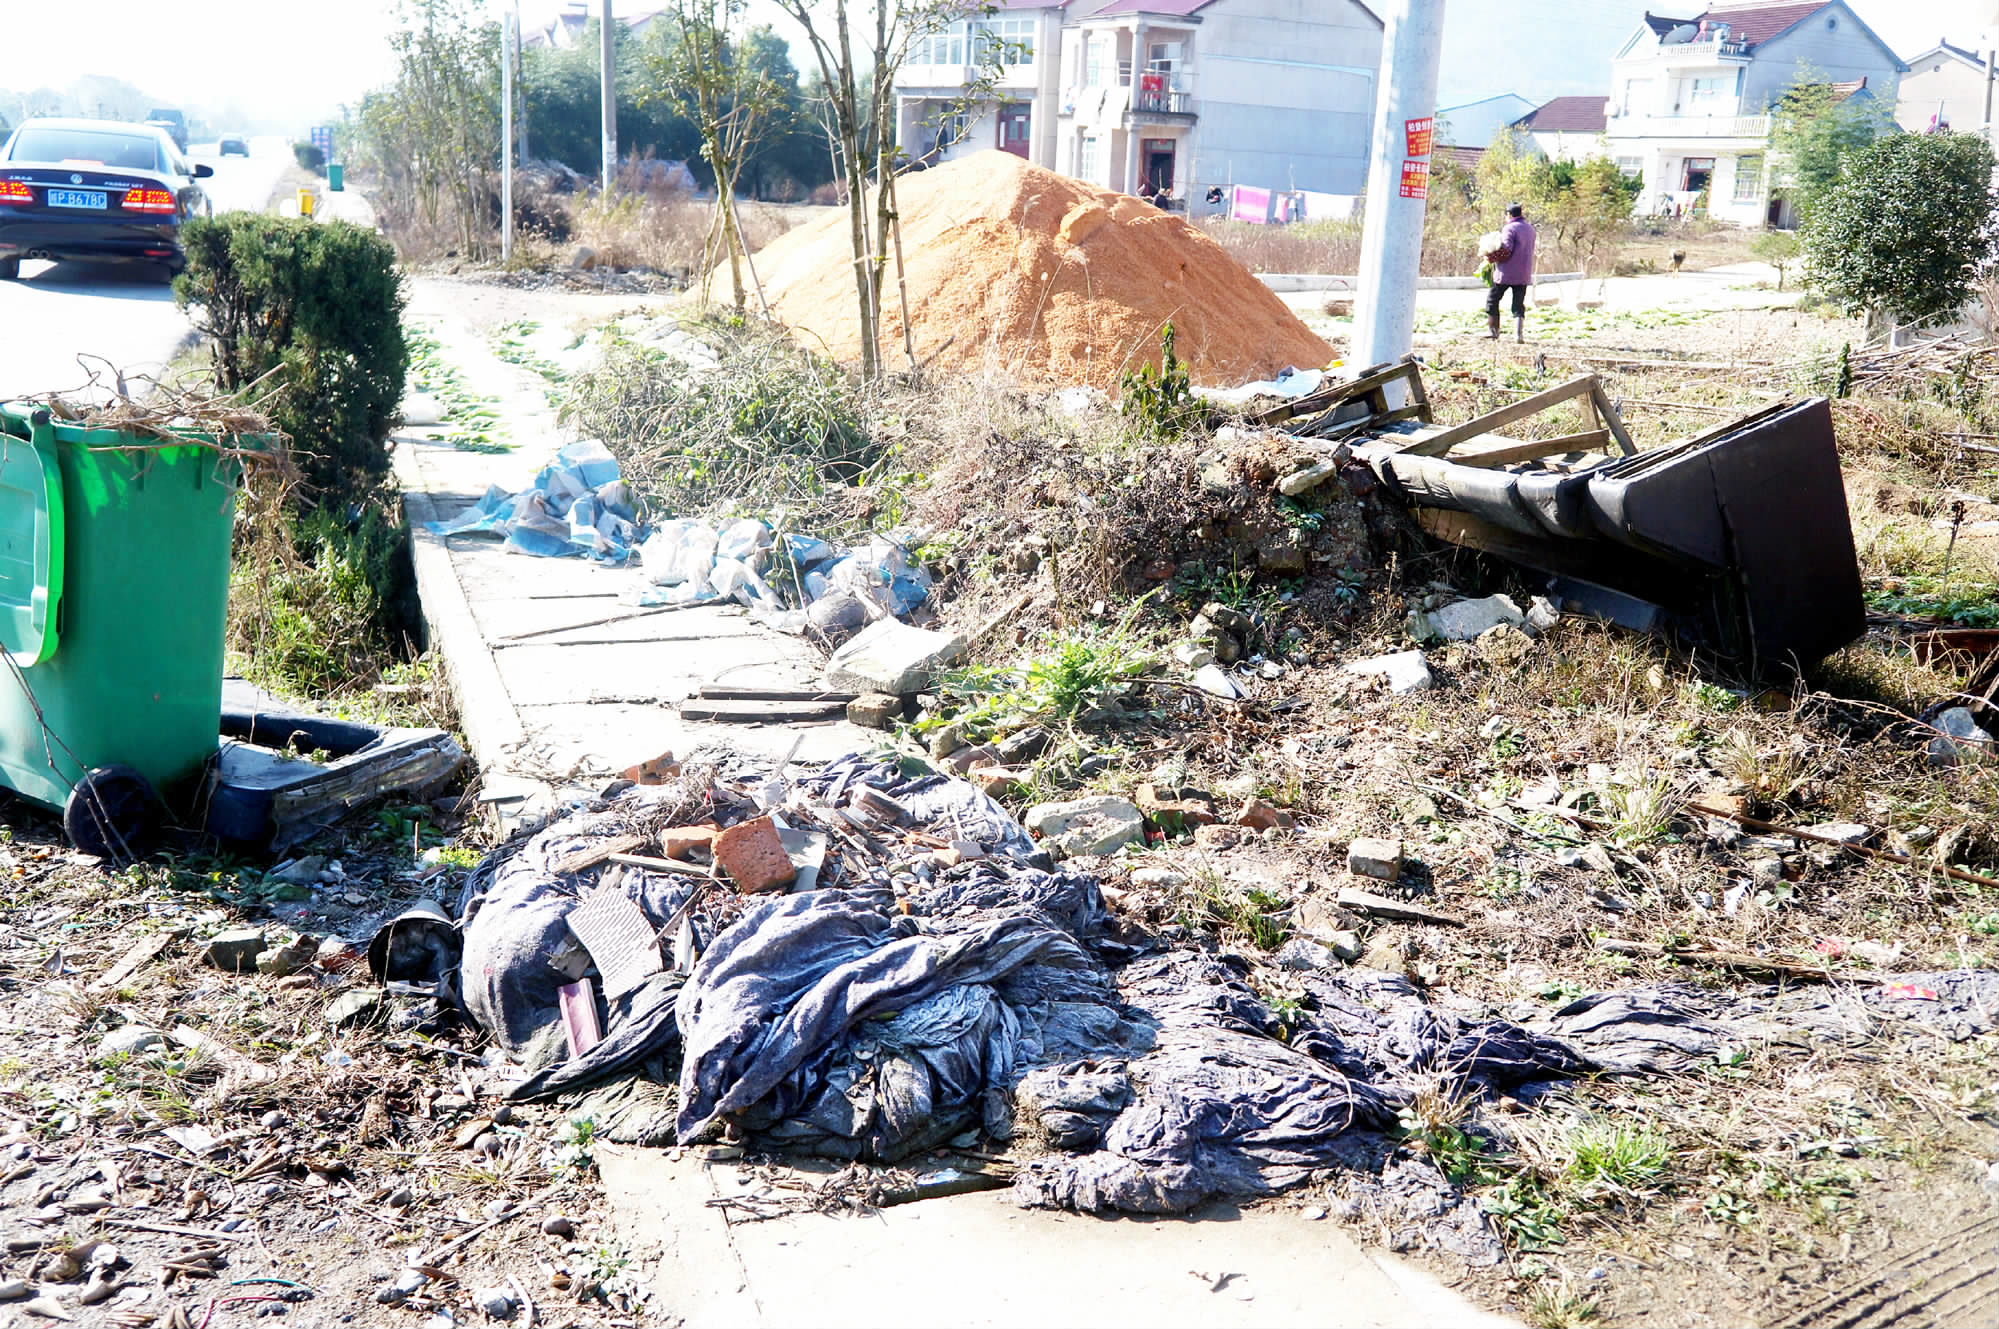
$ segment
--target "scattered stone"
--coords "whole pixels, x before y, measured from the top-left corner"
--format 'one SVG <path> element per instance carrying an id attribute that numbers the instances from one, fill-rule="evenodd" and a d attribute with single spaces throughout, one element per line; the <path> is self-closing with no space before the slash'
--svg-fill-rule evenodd
<path id="1" fill-rule="evenodd" d="M 1024 728 L 999 741 L 996 747 L 1000 764 L 1013 765 L 1036 758 L 1046 751 L 1053 742 L 1053 736 L 1046 728 L 1037 725 Z"/>
<path id="2" fill-rule="evenodd" d="M 1932 724 L 1941 732 L 1927 744 L 1926 757 L 1929 765 L 1936 768 L 1946 768 L 1983 759 L 1991 755 L 1994 741 L 1992 735 L 1978 725 L 1970 711 L 1962 707 L 1951 707 L 1940 713 Z"/>
<path id="3" fill-rule="evenodd" d="M 591 270 L 597 266 L 598 258 L 595 250 L 588 246 L 579 245 L 572 253 L 569 263 L 570 270 Z"/>
<path id="4" fill-rule="evenodd" d="M 314 964 L 328 972 L 339 972 L 359 958 L 359 950 L 352 941 L 338 936 L 328 936 L 319 943 L 314 955 Z"/>
<path id="5" fill-rule="evenodd" d="M 1358 960 L 1364 952 L 1363 944 L 1358 934 L 1352 931 L 1340 930 L 1322 936 L 1321 941 L 1333 955 L 1340 960 L 1350 963 Z"/>
<path id="6" fill-rule="evenodd" d="M 1194 833 L 1195 847 L 1206 850 L 1225 850 L 1234 848 L 1241 843 L 1247 833 L 1243 828 L 1230 825 L 1217 824 L 1197 827 Z"/>
<path id="7" fill-rule="evenodd" d="M 1295 826 L 1295 816 L 1259 798 L 1249 798 L 1233 819 L 1234 824 L 1258 831 L 1266 831 L 1275 829 L 1288 830 Z"/>
<path id="8" fill-rule="evenodd" d="M 1525 622 L 1525 616 L 1515 601 L 1504 595 L 1494 595 L 1480 599 L 1461 600 L 1433 611 L 1429 616 L 1430 624 L 1437 635 L 1448 641 L 1472 641 L 1496 626 L 1504 624 L 1517 628 Z"/>
<path id="9" fill-rule="evenodd" d="M 279 978 L 289 977 L 313 962 L 317 952 L 318 942 L 316 938 L 301 935 L 286 947 L 265 949 L 257 955 L 255 963 L 258 973 Z"/>
<path id="10" fill-rule="evenodd" d="M 1163 830 L 1176 831 L 1209 824 L 1218 819 L 1211 799 L 1201 790 L 1184 787 L 1170 787 L 1162 791 L 1154 781 L 1139 784 L 1134 793 L 1134 802 L 1147 819 Z"/>
<path id="11" fill-rule="evenodd" d="M 1565 846 L 1555 850 L 1554 859 L 1557 866 L 1568 869 L 1585 870 L 1592 866 L 1587 856 L 1581 848 L 1573 846 Z"/>
<path id="12" fill-rule="evenodd" d="M 1403 865 L 1404 847 L 1402 841 L 1368 837 L 1361 837 L 1350 842 L 1347 858 L 1348 871 L 1353 875 L 1391 882 L 1399 879 Z"/>
<path id="13" fill-rule="evenodd" d="M 770 817 L 765 815 L 741 823 L 722 832 L 713 842 L 713 852 L 717 862 L 742 892 L 755 893 L 777 890 L 789 885 L 796 879 L 797 872 Z"/>
<path id="14" fill-rule="evenodd" d="M 422 1289 L 428 1280 L 428 1276 L 421 1270 L 414 1268 L 403 1268 L 391 1286 L 406 1297 Z"/>
<path id="15" fill-rule="evenodd" d="M 257 956 L 269 948 L 265 934 L 258 928 L 237 928 L 218 933 L 209 943 L 205 955 L 208 963 L 220 969 L 239 972 L 254 969 Z"/>
<path id="16" fill-rule="evenodd" d="M 986 767 L 1000 764 L 1000 754 L 994 746 L 986 744 L 961 747 L 942 759 L 942 764 L 956 774 L 963 776 L 976 767 Z"/>
<path id="17" fill-rule="evenodd" d="M 159 1031 L 144 1025 L 135 1023 L 126 1025 L 107 1034 L 100 1042 L 97 1049 L 95 1059 L 99 1061 L 106 1061 L 117 1056 L 130 1056 L 164 1044 L 166 1040 Z"/>
<path id="18" fill-rule="evenodd" d="M 835 591 L 820 598 L 807 607 L 806 614 L 809 624 L 828 636 L 852 634 L 863 628 L 868 623 L 868 605 L 859 597 L 845 591 Z"/>
<path id="19" fill-rule="evenodd" d="M 848 703 L 846 712 L 849 722 L 864 727 L 891 732 L 904 713 L 904 702 L 901 697 L 886 693 L 866 693 Z"/>
<path id="20" fill-rule="evenodd" d="M 948 724 L 932 732 L 928 740 L 927 751 L 932 760 L 942 760 L 966 745 L 965 737 L 961 726 L 954 724 Z"/>
<path id="21" fill-rule="evenodd" d="M 21 1279 L 10 1279 L 0 1283 L 0 1301 L 13 1301 L 27 1297 L 32 1289 L 29 1283 Z"/>
<path id="22" fill-rule="evenodd" d="M 1421 651 L 1407 651 L 1348 663 L 1344 668 L 1345 672 L 1363 676 L 1377 676 L 1385 678 L 1390 692 L 1396 694 L 1425 690 L 1433 686 L 1434 678 Z"/>
<path id="23" fill-rule="evenodd" d="M 1183 874 L 1168 868 L 1149 867 L 1136 869 L 1130 873 L 1129 880 L 1133 886 L 1166 889 L 1171 889 L 1186 885 L 1188 878 Z"/>
<path id="24" fill-rule="evenodd" d="M 1340 449 L 1333 457 L 1310 464 L 1281 478 L 1278 484 L 1279 492 L 1288 497 L 1296 497 L 1318 487 L 1337 473 L 1348 455 L 1345 446 L 1341 445 Z"/>
<path id="25" fill-rule="evenodd" d="M 1380 936 L 1372 941 L 1358 962 L 1361 967 L 1397 974 L 1406 973 L 1411 957 L 1411 949 L 1404 939 Z"/>
<path id="26" fill-rule="evenodd" d="M 1298 971 L 1315 971 L 1331 969 L 1338 963 L 1337 957 L 1330 948 L 1315 941 L 1301 937 L 1296 937 L 1284 943 L 1273 955 L 1274 963 L 1281 968 Z"/>
<path id="27" fill-rule="evenodd" d="M 1312 1206 L 1304 1210 L 1302 1216 L 1306 1221 L 1322 1221 L 1328 1216 L 1328 1212 L 1324 1207 Z"/>
<path id="28" fill-rule="evenodd" d="M 823 681 L 829 690 L 859 693 L 914 694 L 931 687 L 940 671 L 956 663 L 964 654 L 965 638 L 908 626 L 893 618 L 884 618 L 864 629 L 836 652 L 827 663 Z"/>
<path id="29" fill-rule="evenodd" d="M 1242 697 L 1242 691 L 1229 676 L 1217 664 L 1211 663 L 1201 667 L 1195 672 L 1194 684 L 1208 694 L 1227 700 L 1235 700 Z"/>
<path id="30" fill-rule="evenodd" d="M 1197 670 L 1214 662 L 1215 654 L 1212 648 L 1199 642 L 1185 641 L 1176 645 L 1171 652 L 1171 656 L 1175 663 L 1190 670 Z"/>
<path id="31" fill-rule="evenodd" d="M 72 1322 L 74 1318 L 54 1297 L 38 1296 L 22 1304 L 23 1311 L 35 1316 Z"/>
<path id="32" fill-rule="evenodd" d="M 504 1289 L 493 1287 L 485 1287 L 474 1291 L 473 1300 L 486 1314 L 494 1318 L 503 1320 L 512 1319 L 516 1309 L 516 1304 L 511 1294 Z"/>
<path id="33" fill-rule="evenodd" d="M 1287 529 L 1273 535 L 1259 544 L 1257 552 L 1259 567 L 1265 571 L 1281 574 L 1299 574 L 1306 570 L 1306 551 L 1297 533 Z"/>
<path id="34" fill-rule="evenodd" d="M 1560 619 L 1560 611 L 1546 596 L 1536 596 L 1531 599 L 1525 618 L 1525 628 L 1533 635 L 1539 635 L 1555 625 Z"/>
<path id="35" fill-rule="evenodd" d="M 1859 823 L 1829 822 L 1816 824 L 1803 828 L 1805 832 L 1819 837 L 1857 846 L 1869 844 L 1876 836 L 1872 828 Z"/>
<path id="36" fill-rule="evenodd" d="M 402 425 L 406 427 L 430 427 L 442 424 L 444 420 L 444 413 L 441 403 L 434 397 L 418 391 L 406 394 L 399 411 Z"/>
<path id="37" fill-rule="evenodd" d="M 271 880 L 300 885 L 312 885 L 320 881 L 326 869 L 327 861 L 324 855 L 309 855 L 281 865 L 268 875 Z"/>
<path id="38" fill-rule="evenodd" d="M 384 994 L 382 988 L 369 986 L 354 989 L 341 995 L 328 1004 L 325 1012 L 327 1021 L 333 1028 L 341 1028 L 371 1020 L 380 1013 Z"/>
<path id="39" fill-rule="evenodd" d="M 543 1220 L 540 1229 L 543 1234 L 566 1239 L 574 1236 L 576 1228 L 573 1220 L 563 1215 L 551 1215 Z"/>
<path id="40" fill-rule="evenodd" d="M 1343 888 L 1337 893 L 1340 906 L 1373 916 L 1404 921 L 1456 925 L 1462 925 L 1463 920 L 1455 915 L 1433 910 L 1405 901 L 1391 899 L 1353 888 Z"/>
<path id="41" fill-rule="evenodd" d="M 1759 889 L 1771 888 L 1783 884 L 1785 877 L 1784 866 L 1781 859 L 1772 857 L 1755 860 L 1750 866 L 1752 884 Z"/>
<path id="42" fill-rule="evenodd" d="M 1474 648 L 1482 659 L 1492 665 L 1504 667 L 1517 667 L 1532 654 L 1534 646 L 1533 638 L 1520 628 L 1510 624 L 1500 624 L 1477 636 Z"/>
<path id="43" fill-rule="evenodd" d="M 990 797 L 998 797 L 1006 793 L 1022 780 L 1023 772 L 995 765 L 973 766 L 966 774 L 967 778 L 984 793 Z"/>
<path id="44" fill-rule="evenodd" d="M 1216 602 L 1208 602 L 1201 610 L 1195 621 L 1197 625 L 1204 620 L 1219 630 L 1241 636 L 1246 636 L 1254 631 L 1255 622 L 1247 613 Z M 1196 630 L 1192 635 L 1199 636 L 1208 635 Z"/>
<path id="45" fill-rule="evenodd" d="M 1144 819 L 1137 806 L 1127 800 L 1111 796 L 1096 796 L 1082 799 L 1036 805 L 1028 810 L 1022 824 L 1044 839 L 1045 845 L 1067 858 L 1111 854 L 1129 842 L 1143 842 Z"/>

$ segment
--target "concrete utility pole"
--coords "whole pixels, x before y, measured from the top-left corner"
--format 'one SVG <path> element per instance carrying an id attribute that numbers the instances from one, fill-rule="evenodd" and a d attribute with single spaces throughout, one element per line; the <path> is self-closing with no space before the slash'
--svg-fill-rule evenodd
<path id="1" fill-rule="evenodd" d="M 502 114 L 502 232 L 501 255 L 503 263 L 511 262 L 514 232 L 513 189 L 514 161 L 513 115 L 514 71 L 514 16 L 509 14 L 504 17 L 500 38 L 501 50 Z"/>
<path id="2" fill-rule="evenodd" d="M 616 176 L 618 162 L 615 87 L 616 32 L 612 10 L 612 0 L 602 0 L 600 25 L 601 31 L 602 161 L 602 192 L 607 195 L 612 191 Z"/>
<path id="3" fill-rule="evenodd" d="M 1406 355 L 1412 347 L 1417 283 L 1426 211 L 1445 0 L 1390 0 L 1382 7 L 1385 24 L 1382 73 L 1379 79 L 1353 337 L 1347 369 L 1354 374 Z"/>

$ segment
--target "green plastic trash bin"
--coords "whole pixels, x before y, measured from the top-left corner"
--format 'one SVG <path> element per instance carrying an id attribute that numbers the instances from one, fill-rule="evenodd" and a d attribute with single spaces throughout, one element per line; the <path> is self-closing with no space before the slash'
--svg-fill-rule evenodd
<path id="1" fill-rule="evenodd" d="M 327 168 L 328 189 L 333 192 L 340 192 L 344 190 L 344 165 L 340 163 L 328 163 Z"/>
<path id="2" fill-rule="evenodd" d="M 88 853 L 115 854 L 146 831 L 167 800 L 195 792 L 218 745 L 234 495 L 241 478 L 241 463 L 199 442 L 169 446 L 116 429 L 90 429 L 57 421 L 41 406 L 0 405 L 0 648 L 8 663 L 0 684 L 0 782 L 27 798 L 61 810 L 71 841 Z"/>

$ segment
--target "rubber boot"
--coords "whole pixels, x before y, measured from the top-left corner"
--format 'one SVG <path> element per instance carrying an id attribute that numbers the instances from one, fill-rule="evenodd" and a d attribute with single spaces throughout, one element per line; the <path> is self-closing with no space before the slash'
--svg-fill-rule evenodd
<path id="1" fill-rule="evenodd" d="M 1520 344 L 1524 344 L 1524 316 L 1520 316 L 1515 318 L 1516 330 L 1516 342 Z"/>
<path id="2" fill-rule="evenodd" d="M 1501 328 L 1500 315 L 1495 312 L 1489 315 L 1489 327 L 1488 338 L 1497 341 L 1501 334 Z"/>

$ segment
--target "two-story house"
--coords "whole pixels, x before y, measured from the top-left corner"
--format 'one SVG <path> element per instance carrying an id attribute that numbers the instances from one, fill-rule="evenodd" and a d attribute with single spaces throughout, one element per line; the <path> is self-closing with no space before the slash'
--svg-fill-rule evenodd
<path id="1" fill-rule="evenodd" d="M 1999 89 L 1995 91 L 1991 58 L 1941 41 L 1936 47 L 1907 59 L 1909 72 L 1902 78 L 1895 113 L 1896 123 L 1909 132 L 1925 132 L 1939 123 L 1959 132 L 1979 132 L 1991 119 Z"/>
<path id="2" fill-rule="evenodd" d="M 1097 185 L 1134 194 L 1164 192 L 1181 208 L 1212 187 L 1240 183 L 1281 190 L 1357 195 L 1365 183 L 1383 32 L 1381 21 L 1359 0 L 1002 0 L 996 17 L 969 19 L 917 44 L 897 77 L 903 147 L 914 157 L 941 160 L 996 147 Z M 974 112 L 952 117 L 947 110 L 977 74 L 979 42 L 1003 42 L 986 48 L 1007 62 L 989 100 Z"/>
<path id="3" fill-rule="evenodd" d="M 1691 210 L 1703 196 L 1711 217 L 1751 225 L 1777 220 L 1782 208 L 1770 198 L 1766 156 L 1772 106 L 1803 76 L 1825 79 L 1848 95 L 1871 96 L 1892 107 L 1904 65 L 1843 0 L 1805 0 L 1799 3 L 1727 4 L 1684 18 L 1649 14 L 1615 58 L 1605 135 L 1611 153 L 1627 173 L 1642 176 L 1639 211 L 1654 214 Z"/>

